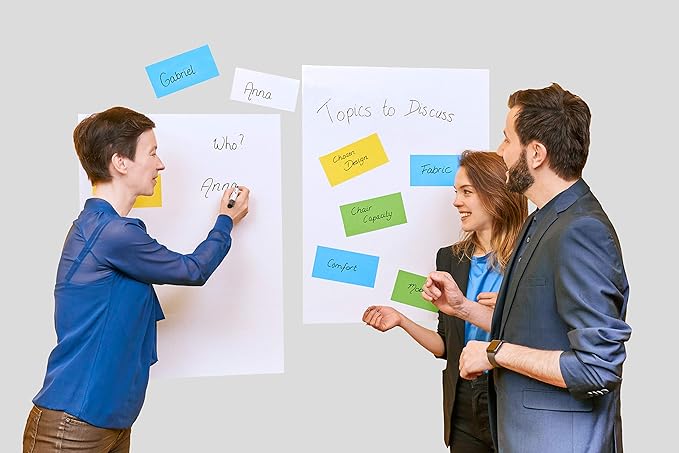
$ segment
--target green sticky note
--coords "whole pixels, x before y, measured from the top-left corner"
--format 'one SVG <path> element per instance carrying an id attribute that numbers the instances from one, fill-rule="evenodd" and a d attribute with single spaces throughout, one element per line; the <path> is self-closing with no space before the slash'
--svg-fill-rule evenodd
<path id="1" fill-rule="evenodd" d="M 394 226 L 407 223 L 406 216 L 401 193 L 392 194 L 339 206 L 341 213 L 345 231 L 347 237 Z"/>
<path id="2" fill-rule="evenodd" d="M 391 300 L 409 305 L 434 312 L 439 311 L 434 305 L 421 297 L 422 288 L 426 281 L 427 277 L 400 270 L 399 269 L 391 296 Z"/>

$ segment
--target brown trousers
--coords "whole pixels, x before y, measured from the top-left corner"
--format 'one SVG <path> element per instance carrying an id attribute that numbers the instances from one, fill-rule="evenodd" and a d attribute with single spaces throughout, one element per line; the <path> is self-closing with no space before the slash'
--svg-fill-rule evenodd
<path id="1" fill-rule="evenodd" d="M 100 453 L 128 453 L 130 448 L 130 440 L 131 428 L 125 429 L 107 429 L 96 427 L 76 418 L 69 414 L 61 411 L 55 411 L 35 406 L 30 410 L 23 437 L 23 453 L 56 453 L 77 452 Z"/>

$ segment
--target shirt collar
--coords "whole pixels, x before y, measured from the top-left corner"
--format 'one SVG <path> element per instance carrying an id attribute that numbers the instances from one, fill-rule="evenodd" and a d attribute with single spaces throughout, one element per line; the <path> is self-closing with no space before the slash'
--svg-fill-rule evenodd
<path id="1" fill-rule="evenodd" d="M 109 202 L 103 199 L 99 198 L 90 198 L 86 200 L 83 211 L 100 211 L 109 214 L 119 215 L 118 214 Z"/>

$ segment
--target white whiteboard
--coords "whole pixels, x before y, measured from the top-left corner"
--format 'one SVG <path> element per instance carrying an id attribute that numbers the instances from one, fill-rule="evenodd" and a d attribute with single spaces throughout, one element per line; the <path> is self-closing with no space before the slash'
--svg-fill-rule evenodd
<path id="1" fill-rule="evenodd" d="M 485 150 L 489 148 L 489 75 L 488 70 L 303 66 L 303 241 L 303 310 L 305 323 L 359 323 L 366 307 L 372 304 L 391 305 L 418 322 L 434 328 L 437 314 L 390 300 L 398 270 L 424 275 L 435 269 L 435 255 L 438 248 L 459 240 L 460 224 L 457 212 L 452 205 L 454 194 L 451 187 L 410 187 L 410 155 L 458 155 L 465 149 Z M 389 162 L 343 183 L 331 186 L 318 158 L 375 133 L 378 135 Z M 338 206 L 394 193 L 401 193 L 408 223 L 379 230 L 347 237 Z M 317 246 L 346 250 L 380 257 L 373 288 L 312 277 Z M 438 112 L 433 116 L 427 114 L 432 110 Z"/>
<path id="2" fill-rule="evenodd" d="M 148 116 L 157 124 L 154 130 L 158 144 L 158 153 L 166 168 L 161 174 L 162 207 L 134 208 L 127 216 L 143 219 L 150 235 L 172 250 L 190 254 L 214 225 L 223 188 L 234 182 L 251 188 L 249 215 L 232 231 L 232 246 L 226 258 L 203 287 L 155 285 L 166 319 L 158 323 L 158 362 L 151 368 L 153 378 L 278 373 L 284 371 L 282 283 L 281 170 L 280 143 L 280 116 L 276 114 L 242 115 L 212 114 L 160 114 Z M 80 172 L 80 191 L 81 207 L 93 191 L 82 168 Z"/>

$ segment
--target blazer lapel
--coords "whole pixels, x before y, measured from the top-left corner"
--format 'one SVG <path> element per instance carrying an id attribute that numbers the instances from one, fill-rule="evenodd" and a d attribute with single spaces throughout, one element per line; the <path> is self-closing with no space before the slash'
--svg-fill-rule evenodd
<path id="1" fill-rule="evenodd" d="M 523 252 L 523 256 L 517 259 L 516 263 L 511 275 L 511 281 L 507 289 L 505 307 L 502 313 L 502 319 L 500 327 L 500 336 L 504 331 L 504 327 L 508 316 L 514 302 L 516 292 L 518 288 L 518 284 L 533 254 L 541 239 L 549 228 L 559 216 L 556 211 L 545 212 L 545 218 L 541 219 L 533 236 Z"/>
<path id="2" fill-rule="evenodd" d="M 548 229 L 556 220 L 560 213 L 571 207 L 575 202 L 589 192 L 589 186 L 580 178 L 556 200 L 553 209 L 546 211 L 544 217 L 539 220 L 539 224 L 529 244 L 524 250 L 520 261 L 516 256 L 517 250 L 525 238 L 528 227 L 533 220 L 535 213 L 529 216 L 515 245 L 511 260 L 507 267 L 494 313 L 492 327 L 492 338 L 501 340 L 507 319 L 512 307 L 517 289 L 522 276 L 537 246 Z"/>
<path id="3" fill-rule="evenodd" d="M 506 266 L 503 278 L 496 302 L 491 324 L 491 339 L 499 339 L 500 328 L 500 324 L 505 303 L 509 280 L 516 258 L 516 254 L 519 246 L 523 241 L 527 231 L 535 215 L 534 211 L 525 221 L 521 231 L 518 236 L 510 259 Z"/>

